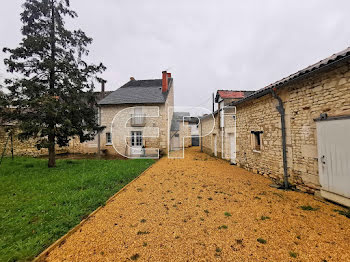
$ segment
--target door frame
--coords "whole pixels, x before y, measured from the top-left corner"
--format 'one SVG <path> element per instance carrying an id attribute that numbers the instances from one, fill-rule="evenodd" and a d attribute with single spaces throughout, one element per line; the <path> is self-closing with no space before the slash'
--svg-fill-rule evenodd
<path id="1" fill-rule="evenodd" d="M 143 154 L 142 150 L 143 146 L 143 132 L 138 130 L 134 130 L 136 131 L 131 131 L 130 144 L 131 154 L 134 155 L 139 155 Z M 136 152 L 138 153 L 133 153 Z"/>

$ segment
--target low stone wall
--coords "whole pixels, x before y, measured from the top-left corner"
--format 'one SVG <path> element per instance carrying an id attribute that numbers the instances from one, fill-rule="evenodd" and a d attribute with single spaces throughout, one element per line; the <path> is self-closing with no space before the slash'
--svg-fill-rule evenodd
<path id="1" fill-rule="evenodd" d="M 31 139 L 23 141 L 19 140 L 17 136 L 19 131 L 15 129 L 15 131 L 13 137 L 13 143 L 14 155 L 19 156 L 39 156 L 48 155 L 48 151 L 49 150 L 45 149 L 38 150 L 34 139 Z M 0 153 L 1 155 L 3 151 L 7 141 L 9 134 L 10 133 L 6 132 L 7 127 L 0 127 Z M 56 149 L 57 154 L 68 153 L 69 151 L 70 150 L 66 147 L 61 148 L 57 146 Z M 5 155 L 9 156 L 10 154 L 11 156 L 11 147 L 10 140 L 8 140 L 7 149 L 6 147 Z"/>

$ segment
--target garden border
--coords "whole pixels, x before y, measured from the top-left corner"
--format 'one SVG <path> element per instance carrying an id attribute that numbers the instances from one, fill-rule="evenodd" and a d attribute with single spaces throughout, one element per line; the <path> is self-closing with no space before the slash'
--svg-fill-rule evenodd
<path id="1" fill-rule="evenodd" d="M 35 258 L 34 258 L 33 262 L 43 262 L 52 250 L 54 249 L 61 244 L 63 244 L 66 240 L 69 237 L 78 230 L 88 221 L 100 210 L 112 200 L 119 194 L 123 192 L 128 186 L 135 182 L 142 176 L 150 169 L 152 168 L 154 164 L 158 162 L 157 160 L 155 163 L 150 166 L 139 175 L 121 189 L 116 193 L 109 198 L 105 203 L 105 205 L 99 207 L 91 213 L 77 225 L 68 231 L 67 233 L 57 240 L 42 252 Z"/>

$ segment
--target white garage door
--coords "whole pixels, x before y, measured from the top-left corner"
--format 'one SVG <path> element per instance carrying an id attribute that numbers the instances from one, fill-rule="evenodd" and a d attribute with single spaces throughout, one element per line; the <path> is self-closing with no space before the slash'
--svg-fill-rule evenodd
<path id="1" fill-rule="evenodd" d="M 337 119 L 321 121 L 317 122 L 318 153 L 320 183 L 322 187 L 321 193 L 324 197 L 348 206 L 350 205 L 350 118 L 345 118 L 341 119 Z"/>

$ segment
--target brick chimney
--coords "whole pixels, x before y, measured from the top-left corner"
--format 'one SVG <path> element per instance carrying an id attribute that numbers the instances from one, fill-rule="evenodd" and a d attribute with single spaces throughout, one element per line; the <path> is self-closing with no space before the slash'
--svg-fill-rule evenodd
<path id="1" fill-rule="evenodd" d="M 167 71 L 163 71 L 162 74 L 162 91 L 163 93 L 167 92 L 168 88 L 168 76 L 169 78 Z"/>

